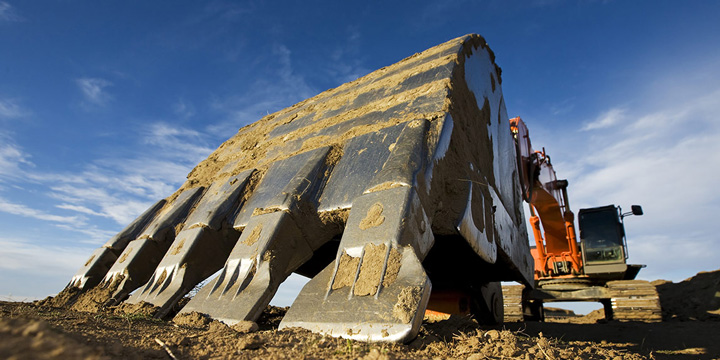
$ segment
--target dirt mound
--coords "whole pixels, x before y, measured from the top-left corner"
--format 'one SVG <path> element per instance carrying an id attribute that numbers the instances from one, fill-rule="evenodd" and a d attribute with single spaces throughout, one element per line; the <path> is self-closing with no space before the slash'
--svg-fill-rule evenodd
<path id="1" fill-rule="evenodd" d="M 663 320 L 689 321 L 687 320 L 720 321 L 720 270 L 709 272 L 701 272 L 694 276 L 679 283 L 674 283 L 662 280 L 658 280 L 653 282 L 658 291 L 663 313 Z"/>
<path id="2" fill-rule="evenodd" d="M 100 355 L 103 351 L 80 343 L 66 335 L 53 329 L 48 323 L 42 320 L 32 320 L 13 318 L 0 318 L 0 358 L 5 359 L 104 359 L 108 357 Z"/>

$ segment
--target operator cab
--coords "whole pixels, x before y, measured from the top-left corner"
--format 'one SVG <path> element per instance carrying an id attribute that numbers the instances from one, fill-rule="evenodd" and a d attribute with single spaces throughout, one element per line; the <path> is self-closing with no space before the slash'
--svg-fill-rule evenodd
<path id="1" fill-rule="evenodd" d="M 632 205 L 632 212 L 624 214 L 619 206 L 610 205 L 606 206 L 579 210 L 578 221 L 581 248 L 585 274 L 594 274 L 609 278 L 625 278 L 628 267 L 625 260 L 628 258 L 623 219 L 625 215 L 642 215 L 642 208 L 636 205 Z"/>

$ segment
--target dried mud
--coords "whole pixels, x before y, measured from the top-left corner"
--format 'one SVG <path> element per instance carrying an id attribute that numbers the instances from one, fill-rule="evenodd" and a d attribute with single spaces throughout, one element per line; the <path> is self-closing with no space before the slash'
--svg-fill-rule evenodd
<path id="1" fill-rule="evenodd" d="M 338 267 L 332 286 L 332 290 L 340 289 L 347 286 L 351 286 L 354 282 L 358 266 L 360 262 L 360 258 L 353 257 L 348 255 L 347 253 L 343 252 L 339 261 Z"/>
<path id="2" fill-rule="evenodd" d="M 397 278 L 400 268 L 402 255 L 396 248 L 392 247 L 388 253 L 386 244 L 374 245 L 376 244 L 367 244 L 364 248 L 364 252 L 362 258 L 349 256 L 345 251 L 341 256 L 336 274 L 331 289 L 336 290 L 348 286 L 354 286 L 353 293 L 356 296 L 375 296 L 382 281 L 383 286 L 390 286 Z M 388 255 L 387 266 L 385 266 L 385 260 L 386 254 Z M 358 266 L 360 266 L 360 270 L 358 274 Z"/>
<path id="3" fill-rule="evenodd" d="M 369 208 L 365 217 L 360 221 L 359 227 L 361 230 L 365 230 L 371 228 L 379 226 L 383 223 L 385 219 L 384 215 L 382 215 L 383 211 L 383 207 L 381 203 L 375 203 Z"/>
<path id="4" fill-rule="evenodd" d="M 365 249 L 360 268 L 360 272 L 354 289 L 354 295 L 361 296 L 375 295 L 377 292 L 383 272 L 383 267 L 387 246 L 384 244 L 379 245 L 369 244 L 365 246 Z"/>

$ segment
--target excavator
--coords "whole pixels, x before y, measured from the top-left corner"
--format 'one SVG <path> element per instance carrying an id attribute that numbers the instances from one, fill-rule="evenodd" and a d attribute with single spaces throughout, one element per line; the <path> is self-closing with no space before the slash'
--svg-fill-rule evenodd
<path id="1" fill-rule="evenodd" d="M 624 217 L 634 215 L 643 215 L 642 207 L 638 205 L 631 206 L 631 211 L 624 213 L 620 206 L 611 205 L 582 209 L 578 213 L 579 242 L 576 234 L 574 213 L 570 209 L 567 190 L 568 180 L 558 180 L 550 158 L 544 151 L 533 150 L 528 129 L 520 117 L 510 119 L 510 125 L 516 144 L 523 197 L 528 204 L 531 215 L 529 219 L 535 243 L 531 250 L 534 260 L 535 288 L 518 285 L 504 286 L 504 317 L 506 321 L 540 320 L 544 318 L 543 304 L 548 302 L 591 301 L 602 303 L 606 319 L 653 322 L 661 321 L 661 310 L 657 292 L 654 286 L 646 281 L 634 279 L 644 265 L 627 264 L 628 253 L 624 225 Z"/>
<path id="2" fill-rule="evenodd" d="M 470 313 L 494 323 L 504 320 L 502 281 L 515 281 L 531 289 L 535 286 L 533 258 L 529 246 L 515 143 L 503 97 L 501 70 L 484 38 L 471 34 L 449 41 L 262 118 L 242 128 L 192 170 L 179 190 L 156 203 L 95 251 L 50 304 L 84 310 L 88 304 L 110 307 L 150 306 L 154 317 L 169 319 L 196 312 L 228 324 L 256 320 L 266 308 L 283 281 L 293 272 L 310 278 L 283 317 L 279 328 L 299 327 L 323 334 L 365 341 L 410 342 L 418 333 L 427 307 Z"/>

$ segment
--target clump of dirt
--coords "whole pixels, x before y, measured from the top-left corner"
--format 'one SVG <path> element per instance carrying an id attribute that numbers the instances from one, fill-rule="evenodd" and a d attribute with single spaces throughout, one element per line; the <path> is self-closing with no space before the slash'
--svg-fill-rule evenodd
<path id="1" fill-rule="evenodd" d="M 237 332 L 242 333 L 250 333 L 255 332 L 259 330 L 259 327 L 257 323 L 253 321 L 241 321 L 231 326 L 231 330 L 232 329 Z"/>
<path id="2" fill-rule="evenodd" d="M 673 283 L 668 281 L 660 280 L 652 282 L 657 288 L 663 313 L 663 320 L 674 320 L 685 321 L 689 320 L 720 321 L 720 270 L 708 272 L 701 272 L 694 276 L 679 283 Z"/>
<path id="3" fill-rule="evenodd" d="M 409 323 L 412 319 L 416 311 L 422 295 L 422 288 L 418 287 L 406 287 L 401 290 L 396 303 L 393 308 L 393 316 L 404 323 Z"/>
<path id="4" fill-rule="evenodd" d="M 192 312 L 179 314 L 173 318 L 173 322 L 176 324 L 190 327 L 199 328 L 203 328 L 207 326 L 212 320 L 208 315 L 194 311 Z"/>
<path id="5" fill-rule="evenodd" d="M 114 309 L 116 313 L 127 314 L 134 314 L 152 317 L 158 312 L 160 308 L 150 303 L 142 301 L 135 304 L 123 303 L 118 306 Z"/>

